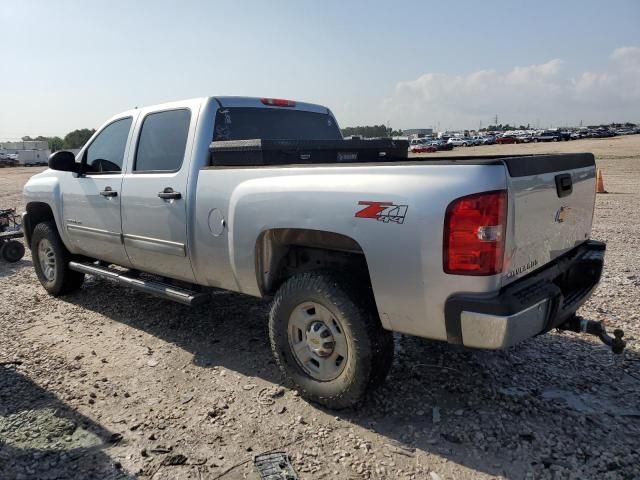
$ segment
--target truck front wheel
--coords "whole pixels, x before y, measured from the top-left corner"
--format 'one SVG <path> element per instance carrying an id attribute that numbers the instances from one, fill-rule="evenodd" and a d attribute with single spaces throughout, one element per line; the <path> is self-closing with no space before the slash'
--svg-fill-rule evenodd
<path id="1" fill-rule="evenodd" d="M 34 229 L 31 241 L 31 246 L 33 262 L 38 279 L 47 292 L 55 296 L 64 295 L 80 288 L 84 280 L 84 274 L 69 269 L 68 265 L 71 256 L 63 243 L 53 222 L 44 222 L 38 224 Z"/>
<path id="2" fill-rule="evenodd" d="M 393 360 L 393 334 L 383 329 L 367 292 L 356 294 L 329 272 L 308 272 L 293 276 L 281 286 L 275 297 L 270 316 L 269 329 L 272 350 L 283 373 L 305 398 L 333 409 L 347 408 L 356 404 L 363 398 L 367 391 L 381 383 L 387 375 Z"/>

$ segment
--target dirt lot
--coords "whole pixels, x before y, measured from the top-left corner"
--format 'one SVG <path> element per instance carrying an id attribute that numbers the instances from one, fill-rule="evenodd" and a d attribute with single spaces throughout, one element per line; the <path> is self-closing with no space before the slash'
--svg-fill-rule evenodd
<path id="1" fill-rule="evenodd" d="M 103 280 L 88 280 L 79 292 L 58 300 L 47 296 L 36 280 L 29 255 L 13 266 L 0 262 L 0 362 L 8 362 L 0 368 L 0 477 L 9 479 L 130 478 L 179 479 L 257 478 L 251 461 L 254 454 L 274 449 L 289 451 L 301 479 L 353 479 L 618 478 L 640 478 L 640 307 L 640 135 L 552 144 L 476 147 L 457 151 L 472 154 L 591 151 L 596 154 L 610 194 L 598 196 L 593 237 L 608 242 L 606 269 L 601 286 L 581 314 L 625 330 L 630 346 L 625 357 L 616 359 L 594 339 L 572 334 L 549 333 L 504 352 L 473 351 L 398 335 L 396 360 L 388 381 L 357 410 L 336 413 L 311 405 L 280 385 L 280 375 L 270 355 L 266 323 L 268 303 L 224 291 L 216 293 L 208 305 L 192 309 L 117 287 Z M 36 169 L 1 169 L 0 174 L 0 206 L 21 206 L 20 189 Z"/>

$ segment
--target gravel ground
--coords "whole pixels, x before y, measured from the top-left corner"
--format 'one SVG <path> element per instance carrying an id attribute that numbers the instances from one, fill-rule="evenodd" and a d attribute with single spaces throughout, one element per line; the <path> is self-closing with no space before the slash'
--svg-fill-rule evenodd
<path id="1" fill-rule="evenodd" d="M 29 254 L 18 264 L 0 263 L 0 397 L 0 478 L 5 479 L 145 479 L 258 479 L 251 462 L 254 454 L 275 449 L 287 450 L 301 479 L 373 479 L 598 478 L 640 478 L 640 311 L 637 304 L 640 297 L 640 136 L 551 144 L 465 148 L 464 153 L 507 153 L 553 151 L 594 151 L 604 172 L 609 195 L 598 195 L 593 237 L 609 243 L 603 283 L 581 313 L 625 330 L 629 346 L 625 356 L 615 358 L 595 339 L 568 333 L 549 333 L 502 352 L 475 351 L 403 336 L 396 337 L 398 354 L 388 381 L 357 410 L 336 413 L 311 405 L 280 385 L 280 376 L 269 351 L 266 322 L 268 303 L 232 293 L 217 292 L 208 305 L 191 309 L 115 286 L 105 281 L 90 279 L 79 292 L 58 300 L 47 296 L 36 280 Z M 35 169 L 4 169 L 0 171 L 0 205 L 21 207 L 20 189 Z"/>

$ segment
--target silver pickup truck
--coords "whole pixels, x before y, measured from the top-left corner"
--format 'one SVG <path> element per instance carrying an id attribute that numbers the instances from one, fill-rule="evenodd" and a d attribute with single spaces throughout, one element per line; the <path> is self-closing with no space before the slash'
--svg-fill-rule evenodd
<path id="1" fill-rule="evenodd" d="M 577 318 L 576 311 L 590 296 L 601 276 L 606 245 L 589 239 L 595 200 L 595 166 L 592 154 L 407 159 L 407 142 L 343 140 L 335 118 L 326 107 L 287 100 L 234 97 L 208 97 L 125 111 L 108 120 L 76 155 L 58 151 L 50 157 L 48 170 L 31 178 L 24 188 L 26 210 L 22 221 L 38 279 L 51 295 L 62 295 L 81 288 L 85 274 L 95 275 L 186 305 L 206 300 L 212 287 L 274 300 L 268 324 L 273 352 L 285 375 L 305 397 L 335 409 L 353 405 L 385 377 L 393 360 L 393 331 L 475 348 L 502 349 L 557 327 L 596 334 L 619 350 L 624 345 L 619 334 L 612 340 L 598 323 Z"/>

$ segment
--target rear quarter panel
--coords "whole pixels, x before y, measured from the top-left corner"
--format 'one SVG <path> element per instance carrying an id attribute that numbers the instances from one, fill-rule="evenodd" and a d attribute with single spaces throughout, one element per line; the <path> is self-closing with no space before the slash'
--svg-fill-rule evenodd
<path id="1" fill-rule="evenodd" d="M 264 231 L 276 228 L 301 228 L 338 233 L 354 239 L 364 252 L 380 317 L 385 328 L 405 333 L 436 339 L 446 339 L 443 310 L 446 297 L 457 292 L 488 292 L 498 288 L 500 277 L 465 277 L 444 274 L 442 266 L 443 221 L 446 207 L 455 198 L 472 193 L 505 188 L 505 171 L 502 165 L 416 164 L 402 165 L 314 166 L 279 168 L 205 168 L 200 171 L 197 185 L 193 249 L 194 267 L 199 283 L 260 296 L 256 267 L 256 241 Z M 354 214 L 364 208 L 360 201 L 376 201 L 408 206 L 403 223 L 379 221 L 374 218 L 357 218 Z M 222 217 L 227 227 L 214 236 Z M 350 281 L 349 272 L 344 271 L 344 281 Z"/>

